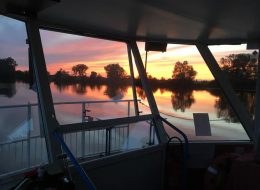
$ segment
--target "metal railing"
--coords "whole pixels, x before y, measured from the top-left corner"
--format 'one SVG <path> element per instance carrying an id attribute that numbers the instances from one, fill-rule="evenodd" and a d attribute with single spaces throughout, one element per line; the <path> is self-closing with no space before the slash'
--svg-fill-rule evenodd
<path id="1" fill-rule="evenodd" d="M 41 136 L 34 136 L 36 137 L 31 137 L 26 139 L 18 140 L 11 142 L 5 143 L 1 143 L 0 146 L 0 153 L 1 157 L 0 168 L 1 168 L 0 172 L 0 176 L 3 174 L 11 172 L 16 170 L 20 170 L 26 168 L 30 168 L 40 164 L 46 163 L 47 161 L 47 155 L 46 148 L 45 139 L 40 137 Z"/>
<path id="2" fill-rule="evenodd" d="M 32 106 L 39 106 L 35 103 L 32 104 L 28 103 L 29 104 L 4 106 L 0 106 L 0 109 L 6 109 L 27 107 L 27 117 L 28 125 L 27 138 L 8 142 L 0 143 L 0 155 L 2 155 L 0 159 L 0 178 L 11 172 L 32 168 L 38 165 L 47 163 L 47 156 L 45 139 L 39 135 L 37 136 L 31 136 L 31 122 L 29 122 L 32 118 Z M 106 156 L 115 153 L 127 150 L 129 149 L 129 124 L 125 124 L 123 125 L 109 127 L 102 129 L 85 129 L 85 130 L 76 132 L 63 134 L 64 140 L 76 158 L 86 158 L 96 156 Z M 57 102 L 53 105 L 74 104 L 82 104 L 82 122 L 90 122 L 91 117 L 86 114 L 88 111 L 85 104 L 98 103 L 125 102 L 127 103 L 127 113 L 130 117 L 130 110 L 131 100 L 120 100 L 118 101 L 93 101 L 71 102 Z M 148 121 L 150 125 L 149 134 L 147 145 L 153 145 L 155 141 L 155 135 L 153 123 Z"/>
<path id="3" fill-rule="evenodd" d="M 64 134 L 63 136 L 66 143 L 73 153 L 77 158 L 84 158 L 96 156 L 105 156 L 128 149 L 127 144 L 129 139 L 129 131 L 128 126 L 116 126 L 118 127 L 103 129 L 105 130 L 87 130 L 80 132 Z M 1 157 L 0 168 L 0 178 L 1 174 L 8 173 L 12 171 L 26 168 L 30 168 L 34 167 L 38 165 L 47 163 L 47 155 L 46 148 L 45 139 L 40 136 L 36 136 L 25 139 L 18 140 L 6 143 L 0 143 L 0 153 Z M 124 143 L 126 146 L 123 148 Z"/>
<path id="4" fill-rule="evenodd" d="M 127 103 L 127 115 L 130 116 L 131 106 L 131 102 L 135 101 L 133 100 L 101 100 L 99 101 L 73 101 L 67 102 L 69 101 L 59 102 L 54 102 L 54 105 L 60 105 L 81 104 L 82 106 L 82 119 L 83 123 L 85 121 L 86 113 L 90 111 L 91 110 L 86 109 L 86 105 L 89 104 L 109 103 Z M 28 104 L 10 105 L 0 106 L 0 109 L 4 109 L 19 108 L 25 108 L 27 107 L 28 112 L 27 110 L 28 115 L 27 115 L 28 120 L 30 120 L 32 116 L 31 113 L 32 113 L 31 110 L 33 106 L 38 106 L 38 103 L 32 103 L 28 102 Z M 140 100 L 136 100 L 139 102 L 140 102 Z"/>

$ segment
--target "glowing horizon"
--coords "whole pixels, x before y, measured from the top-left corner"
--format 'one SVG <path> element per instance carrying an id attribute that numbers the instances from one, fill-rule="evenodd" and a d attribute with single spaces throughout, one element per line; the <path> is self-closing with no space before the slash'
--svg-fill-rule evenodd
<path id="1" fill-rule="evenodd" d="M 79 64 L 86 64 L 89 68 L 87 71 L 88 76 L 93 71 L 106 77 L 104 66 L 114 63 L 119 63 L 129 75 L 128 58 L 126 44 L 122 43 L 74 35 L 42 30 L 40 30 L 43 47 L 48 70 L 52 75 L 61 68 L 71 73 L 72 66 Z M 213 77 L 200 55 L 195 46 L 187 45 L 177 45 L 169 44 L 165 53 L 151 52 L 148 53 L 148 60 L 147 73 L 159 79 L 163 77 L 167 79 L 171 78 L 174 65 L 177 61 L 188 61 L 197 72 L 196 80 L 212 80 Z M 27 37 L 24 23 L 0 15 L 0 21 L 1 25 L 0 30 L 0 43 L 0 58 L 12 57 L 17 61 L 18 65 L 17 70 L 28 70 L 28 46 L 25 42 Z M 253 50 L 248 51 L 245 44 L 240 45 L 226 45 L 210 47 L 211 50 L 217 61 L 221 58 L 230 54 L 243 53 L 252 53 Z M 138 45 L 144 63 L 145 56 L 144 43 L 139 42 Z M 135 76 L 138 76 L 137 71 L 135 67 Z"/>
<path id="2" fill-rule="evenodd" d="M 103 67 L 109 64 L 118 63 L 124 68 L 128 75 L 130 75 L 128 63 L 128 58 L 126 49 L 126 45 L 122 43 L 103 40 L 97 39 L 82 39 L 78 42 L 71 41 L 72 44 L 62 44 L 62 51 L 60 51 L 60 47 L 51 46 L 50 48 L 46 47 L 46 43 L 44 40 L 43 43 L 44 51 L 48 70 L 51 74 L 55 74 L 60 68 L 72 74 L 71 68 L 75 65 L 80 64 L 84 64 L 88 66 L 87 75 L 90 75 L 91 71 L 94 71 L 103 76 L 107 76 Z M 212 75 L 207 66 L 203 60 L 195 46 L 181 45 L 173 45 L 169 44 L 167 52 L 163 53 L 157 52 L 148 52 L 148 56 L 147 73 L 159 79 L 163 77 L 164 79 L 172 78 L 172 73 L 174 65 L 177 61 L 188 61 L 193 67 L 197 72 L 196 80 L 210 80 L 214 79 Z M 88 60 L 73 60 L 63 61 L 65 60 L 50 61 L 47 56 L 58 56 L 63 53 L 70 53 L 74 57 L 72 49 L 76 50 L 76 47 L 89 46 L 88 43 L 91 42 L 91 46 L 93 42 L 98 44 L 101 41 L 105 41 L 109 44 L 108 46 L 114 50 L 107 53 L 101 52 L 99 56 L 97 52 L 101 50 L 96 47 L 90 48 L 83 48 L 84 51 L 88 51 L 91 53 L 86 53 L 86 55 L 95 53 L 94 59 Z M 232 53 L 236 53 L 253 52 L 244 50 L 242 50 L 246 48 L 244 44 L 238 47 L 236 46 L 232 46 L 230 51 L 230 47 L 226 46 L 227 53 L 222 52 L 224 46 L 218 47 L 210 47 L 217 61 L 222 57 L 226 56 Z M 144 63 L 145 52 L 144 49 L 144 43 L 138 43 L 139 49 Z M 28 66 L 18 66 L 17 69 L 24 70 L 28 70 Z M 135 77 L 138 76 L 136 68 L 134 68 L 135 72 Z M 106 49 L 109 47 L 104 47 Z M 124 50 L 125 52 L 121 51 Z"/>
<path id="3" fill-rule="evenodd" d="M 47 40 L 43 40 L 43 45 L 46 56 L 46 60 L 48 68 L 51 74 L 53 74 L 61 68 L 71 73 L 72 66 L 78 64 L 84 64 L 88 66 L 87 74 L 89 75 L 92 70 L 103 76 L 106 76 L 104 66 L 114 63 L 119 63 L 124 68 L 128 75 L 130 75 L 126 44 L 118 42 L 78 36 L 47 31 L 41 31 L 42 38 L 46 39 L 53 36 L 60 36 L 60 40 L 56 40 L 56 42 L 51 45 L 46 44 Z M 195 46 L 187 45 L 183 45 L 169 44 L 167 48 L 167 52 L 162 53 L 160 52 L 148 52 L 148 56 L 147 73 L 159 79 L 163 77 L 164 79 L 172 78 L 172 72 L 174 68 L 174 64 L 178 61 L 188 61 L 197 72 L 196 80 L 210 80 L 214 79 L 207 66 Z M 246 44 L 233 46 L 227 45 L 210 47 L 217 61 L 222 57 L 226 56 L 233 53 L 250 53 L 253 51 L 246 51 Z M 52 61 L 48 57 L 52 55 L 58 55 L 67 57 L 69 52 L 71 56 L 68 61 Z M 145 59 L 144 42 L 138 42 L 138 46 L 144 63 Z M 134 65 L 135 77 L 139 75 Z M 82 60 L 78 60 L 77 54 Z"/>

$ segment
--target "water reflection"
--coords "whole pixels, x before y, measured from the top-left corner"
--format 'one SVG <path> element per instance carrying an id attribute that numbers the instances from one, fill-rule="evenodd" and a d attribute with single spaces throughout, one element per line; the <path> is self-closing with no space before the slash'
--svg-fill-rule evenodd
<path id="1" fill-rule="evenodd" d="M 248 93 L 239 92 L 238 95 L 240 99 L 245 105 L 250 115 L 251 119 L 254 119 L 255 113 L 255 102 L 256 96 L 255 92 L 246 92 Z"/>
<path id="2" fill-rule="evenodd" d="M 2 95 L 8 97 L 8 98 L 12 98 L 16 93 L 16 83 L 0 83 L 0 96 Z"/>
<path id="3" fill-rule="evenodd" d="M 108 84 L 106 87 L 105 92 L 104 90 L 104 95 L 107 95 L 110 99 L 115 100 L 119 100 L 124 98 L 126 91 L 127 93 L 128 86 L 122 85 L 118 85 Z"/>
<path id="4" fill-rule="evenodd" d="M 97 84 L 90 84 L 90 88 L 93 92 L 94 91 L 100 92 L 101 88 L 101 85 Z"/>
<path id="5" fill-rule="evenodd" d="M 139 87 L 137 87 L 136 90 L 138 96 L 141 100 L 145 100 L 146 98 L 146 97 L 145 93 L 143 89 Z"/>
<path id="6" fill-rule="evenodd" d="M 187 115 L 188 114 L 200 111 L 212 114 L 214 117 L 224 119 L 226 122 L 235 123 L 239 121 L 235 113 L 231 107 L 227 102 L 222 92 L 218 89 L 202 90 L 185 90 L 181 89 L 169 90 L 165 88 L 158 88 L 160 89 L 153 90 L 158 106 L 168 111 L 172 110 L 176 111 L 180 111 Z M 131 86 L 125 85 L 118 85 L 112 84 L 104 85 L 82 84 L 64 84 L 52 83 L 51 86 L 55 102 L 56 101 L 64 100 L 69 101 L 71 98 L 79 100 L 93 99 L 102 100 L 109 99 L 116 100 L 125 99 L 132 99 L 132 95 Z M 0 96 L 3 95 L 2 103 L 5 102 L 6 104 L 23 103 L 21 99 L 26 96 L 26 104 L 37 96 L 26 88 L 29 88 L 21 83 L 13 83 L 11 84 L 0 84 Z M 252 119 L 254 119 L 255 99 L 255 92 L 238 91 L 237 94 L 240 99 L 246 107 Z M 146 100 L 146 95 L 144 91 L 141 87 L 137 87 L 136 90 L 139 99 Z M 10 97 L 10 103 L 7 102 L 5 97 Z"/>
<path id="7" fill-rule="evenodd" d="M 222 118 L 227 122 L 229 122 L 234 123 L 239 122 L 238 118 L 232 107 L 228 104 L 228 102 L 225 97 L 223 93 L 219 90 L 210 90 L 209 93 L 217 97 L 214 107 L 215 107 L 217 116 L 218 118 Z M 245 105 L 248 112 L 252 120 L 253 118 L 254 120 L 255 101 L 255 92 L 250 92 L 240 91 L 236 93 L 241 102 Z"/>
<path id="8" fill-rule="evenodd" d="M 58 91 L 61 92 L 65 91 L 69 89 L 69 85 L 68 84 L 58 83 L 54 82 L 55 85 Z"/>
<path id="9" fill-rule="evenodd" d="M 80 83 L 76 84 L 72 86 L 72 90 L 77 94 L 82 95 L 87 94 L 87 86 L 85 84 L 81 84 Z"/>
<path id="10" fill-rule="evenodd" d="M 90 91 L 100 94 L 101 93 L 104 95 L 113 100 L 118 100 L 123 99 L 129 87 L 130 86 L 118 84 L 111 84 L 103 85 L 104 87 L 105 85 L 105 90 L 103 92 L 100 92 L 103 86 L 98 84 L 92 85 L 94 84 L 84 84 L 80 83 L 74 84 L 68 84 L 54 83 L 55 87 L 57 88 L 59 92 L 63 92 L 65 93 L 70 90 L 70 86 L 73 94 L 74 93 L 78 95 L 87 95 L 88 91 L 88 87 Z"/>
<path id="11" fill-rule="evenodd" d="M 180 112 L 185 112 L 185 109 L 190 108 L 193 103 L 195 103 L 195 99 L 193 95 L 193 90 L 176 90 L 172 92 L 171 96 L 171 100 L 172 106 L 175 111 L 180 110 L 182 111 Z"/>
<path id="12" fill-rule="evenodd" d="M 218 118 L 223 118 L 225 121 L 234 123 L 239 122 L 239 121 L 235 113 L 230 105 L 228 104 L 227 103 L 224 97 L 222 96 L 221 96 L 216 100 L 215 104 L 216 112 Z"/>

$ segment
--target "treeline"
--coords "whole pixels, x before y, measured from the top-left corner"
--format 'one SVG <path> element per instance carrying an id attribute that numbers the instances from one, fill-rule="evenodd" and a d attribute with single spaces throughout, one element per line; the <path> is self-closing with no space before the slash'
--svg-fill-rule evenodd
<path id="1" fill-rule="evenodd" d="M 85 84 L 97 84 L 97 85 L 101 84 L 105 84 L 122 85 L 130 84 L 130 77 L 127 75 L 125 70 L 117 63 L 113 64 L 110 64 L 104 67 L 104 69 L 106 72 L 106 78 L 94 71 L 93 70 L 89 76 L 88 77 L 86 71 L 88 70 L 88 66 L 84 64 L 79 64 L 72 67 L 72 75 L 67 71 L 60 69 L 55 74 L 50 76 L 50 81 L 52 81 L 58 84 L 82 83 Z"/>
<path id="2" fill-rule="evenodd" d="M 102 84 L 106 82 L 106 78 L 97 73 L 93 71 L 90 76 L 85 76 L 87 75 L 80 76 L 70 75 L 69 72 L 66 71 L 62 69 L 61 69 L 58 71 L 53 75 L 49 75 L 50 81 L 60 84 L 59 83 L 65 84 L 78 83 L 91 83 Z"/>
<path id="3" fill-rule="evenodd" d="M 219 88 L 219 84 L 214 80 L 204 80 L 206 81 L 200 80 L 202 81 L 198 80 L 191 81 L 174 79 L 162 79 L 152 78 L 148 78 L 148 82 L 149 82 L 152 89 L 154 89 L 153 91 L 163 88 L 170 90 L 174 90 L 191 89 L 197 90 L 210 89 L 214 89 Z M 255 90 L 256 86 L 256 80 L 241 80 L 231 81 L 230 79 L 231 85 L 235 90 Z M 142 87 L 142 85 L 140 79 L 135 79 L 136 86 Z"/>
<path id="4" fill-rule="evenodd" d="M 162 79 L 152 78 L 148 78 L 148 82 L 150 83 L 151 88 L 155 91 L 160 88 L 164 88 L 170 90 L 180 90 L 184 88 L 187 89 L 198 89 L 213 88 L 217 88 L 218 86 L 216 82 L 214 80 L 210 81 L 191 81 L 187 80 L 171 79 Z M 142 87 L 142 85 L 140 79 L 138 78 L 139 79 L 135 79 L 136 86 Z"/>
<path id="5" fill-rule="evenodd" d="M 61 68 L 53 75 L 49 75 L 49 81 L 58 84 L 70 84 L 74 83 L 95 84 L 129 85 L 130 83 L 130 79 L 123 67 L 122 67 L 118 63 L 110 64 L 104 67 L 106 74 L 106 78 L 94 71 L 92 71 L 89 76 L 87 74 L 88 66 L 84 64 L 80 64 L 73 66 L 70 72 L 66 71 Z M 255 89 L 257 74 L 257 63 L 258 53 L 255 51 L 250 54 L 231 54 L 220 59 L 219 64 L 221 68 L 227 76 L 232 85 L 236 89 Z M 219 87 L 216 81 L 199 81 L 195 80 L 197 73 L 187 61 L 181 62 L 179 61 L 174 64 L 172 72 L 172 77 L 169 79 L 162 78 L 158 79 L 148 74 L 148 81 L 154 89 L 158 88 L 177 89 L 194 89 L 217 88 Z M 9 57 L 5 59 L 0 59 L 0 82 L 13 82 L 17 80 L 29 82 L 30 74 L 28 71 L 15 71 L 17 64 L 15 60 Z M 136 86 L 142 86 L 139 77 L 135 79 Z"/>
<path id="6" fill-rule="evenodd" d="M 258 53 L 255 51 L 250 54 L 240 53 L 242 54 L 231 54 L 220 59 L 219 64 L 222 70 L 225 74 L 229 80 L 231 84 L 234 89 L 243 90 L 255 90 L 256 87 L 257 73 Z M 197 73 L 193 68 L 187 61 L 182 62 L 177 62 L 174 67 L 172 77 L 171 79 L 165 79 L 163 78 L 159 79 L 155 78 L 148 74 L 148 79 L 153 89 L 166 88 L 171 90 L 178 89 L 196 89 L 215 88 L 219 88 L 218 84 L 215 80 L 209 81 L 199 81 L 195 80 Z M 136 80 L 138 86 L 141 86 L 141 83 L 139 79 Z"/>

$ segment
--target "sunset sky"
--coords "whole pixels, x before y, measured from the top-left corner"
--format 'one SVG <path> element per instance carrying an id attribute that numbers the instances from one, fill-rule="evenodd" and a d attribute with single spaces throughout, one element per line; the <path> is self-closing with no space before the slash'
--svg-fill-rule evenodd
<path id="1" fill-rule="evenodd" d="M 72 66 L 81 63 L 86 64 L 89 68 L 87 72 L 89 74 L 93 71 L 105 76 L 104 66 L 113 63 L 119 63 L 129 73 L 126 45 L 122 43 L 90 38 L 41 30 L 41 34 L 48 71 L 53 74 L 61 68 L 68 71 L 71 71 Z M 148 52 L 148 65 L 147 72 L 153 76 L 159 78 L 163 77 L 168 78 L 172 77 L 172 72 L 174 65 L 177 61 L 188 61 L 198 73 L 195 79 L 202 80 L 208 80 L 213 78 L 195 46 L 179 45 L 168 45 L 166 53 L 152 52 Z M 0 16 L 0 58 L 12 57 L 17 61 L 18 65 L 17 69 L 24 70 L 28 70 L 28 47 L 25 42 L 27 37 L 24 23 L 2 16 Z M 210 47 L 210 48 L 218 62 L 220 58 L 233 53 L 238 53 L 245 52 L 250 53 L 254 50 L 247 51 L 245 43 L 244 45 L 228 46 L 218 46 Z M 144 61 L 145 56 L 144 47 L 144 43 L 138 43 L 139 49 L 142 55 Z"/>

